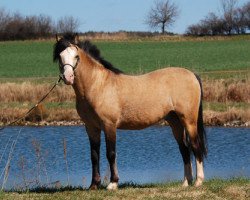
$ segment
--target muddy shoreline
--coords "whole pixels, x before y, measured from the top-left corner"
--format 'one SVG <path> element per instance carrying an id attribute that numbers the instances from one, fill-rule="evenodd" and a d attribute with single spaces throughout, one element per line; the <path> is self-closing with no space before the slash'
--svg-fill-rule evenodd
<path id="1" fill-rule="evenodd" d="M 84 126 L 84 124 L 81 120 L 67 121 L 63 120 L 65 121 L 41 121 L 37 122 L 21 121 L 11 126 L 32 126 L 36 127 L 55 126 Z M 250 121 L 246 122 L 238 120 L 234 120 L 232 121 L 226 122 L 222 124 L 209 123 L 205 123 L 205 126 L 208 127 L 234 127 L 232 128 L 243 127 L 250 128 Z M 168 126 L 168 123 L 165 121 L 161 121 L 158 123 L 154 125 L 156 126 Z M 6 125 L 8 124 L 0 122 L 0 128 Z"/>

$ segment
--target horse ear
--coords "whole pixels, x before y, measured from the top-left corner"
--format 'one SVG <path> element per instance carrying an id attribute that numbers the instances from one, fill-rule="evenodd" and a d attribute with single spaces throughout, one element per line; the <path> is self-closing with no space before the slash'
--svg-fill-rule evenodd
<path id="1" fill-rule="evenodd" d="M 58 42 L 60 39 L 57 33 L 56 35 L 56 41 Z"/>
<path id="2" fill-rule="evenodd" d="M 79 35 L 78 33 L 75 33 L 74 38 L 74 43 L 77 44 L 78 44 L 80 40 Z"/>

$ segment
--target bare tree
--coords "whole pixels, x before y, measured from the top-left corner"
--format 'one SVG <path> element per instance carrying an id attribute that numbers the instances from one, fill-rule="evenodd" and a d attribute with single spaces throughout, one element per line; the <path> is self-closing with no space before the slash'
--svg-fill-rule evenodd
<path id="1" fill-rule="evenodd" d="M 230 35 L 233 29 L 234 25 L 234 20 L 233 18 L 234 14 L 238 1 L 239 0 L 221 0 L 222 9 L 223 13 L 224 21 L 224 28 L 228 35 Z"/>
<path id="2" fill-rule="evenodd" d="M 37 18 L 37 30 L 38 28 L 37 32 L 39 36 L 44 37 L 48 36 L 52 34 L 53 34 L 53 22 L 50 16 L 43 15 L 39 15 Z"/>
<path id="3" fill-rule="evenodd" d="M 213 12 L 210 12 L 205 18 L 205 19 L 201 21 L 204 25 L 202 26 L 207 26 L 207 27 L 209 31 L 208 30 L 208 35 L 216 35 L 223 34 L 223 20 L 219 17 Z"/>
<path id="4" fill-rule="evenodd" d="M 156 0 L 154 3 L 153 7 L 150 10 L 147 16 L 146 20 L 146 24 L 147 24 L 152 28 L 159 28 L 160 26 L 162 34 L 164 34 L 167 26 L 168 27 L 169 27 L 173 25 L 173 24 L 176 20 L 179 14 L 179 12 L 178 8 L 176 4 L 171 2 L 171 0 Z"/>
<path id="5" fill-rule="evenodd" d="M 241 7 L 236 7 L 237 1 L 239 0 L 221 0 L 221 4 L 223 9 L 222 16 L 217 16 L 215 13 L 211 12 L 202 20 L 199 23 L 191 25 L 187 28 L 186 33 L 188 35 L 202 36 L 205 35 L 216 35 L 229 34 L 227 35 L 234 34 L 245 34 L 250 28 L 250 2 L 248 2 L 244 5 Z"/>
<path id="6" fill-rule="evenodd" d="M 25 39 L 23 33 L 23 27 L 24 17 L 23 17 L 18 13 L 14 13 L 10 18 L 7 24 L 6 24 L 4 32 L 5 32 L 4 38 L 8 40 L 15 40 L 16 38 L 21 39 Z"/>
<path id="7" fill-rule="evenodd" d="M 200 25 L 198 24 L 195 24 L 188 26 L 186 30 L 186 34 L 185 32 L 186 35 L 199 36 L 200 34 Z"/>
<path id="8" fill-rule="evenodd" d="M 244 17 L 245 15 L 245 20 L 244 24 L 248 27 L 249 30 L 250 28 L 250 2 L 247 2 L 243 7 Z"/>
<path id="9" fill-rule="evenodd" d="M 237 34 L 244 34 L 246 31 L 247 26 L 246 21 L 245 13 L 243 8 L 238 8 L 234 10 L 233 20 L 234 24 L 233 28 Z"/>
<path id="10" fill-rule="evenodd" d="M 8 22 L 10 18 L 9 14 L 6 12 L 4 8 L 0 8 L 0 30 L 3 30 Z"/>
<path id="11" fill-rule="evenodd" d="M 216 15 L 215 13 L 211 12 L 206 16 L 205 15 L 205 19 L 201 20 L 200 21 L 199 23 L 192 25 L 188 26 L 186 33 L 188 35 L 202 36 L 209 35 L 216 35 L 223 34 L 223 20 Z"/>
<path id="12" fill-rule="evenodd" d="M 24 16 L 17 12 L 12 14 L 8 12 L 3 8 L 0 7 L 0 40 L 20 40 L 29 39 L 44 38 L 49 37 L 56 32 L 56 26 L 50 16 L 42 15 L 38 15 Z"/>
<path id="13" fill-rule="evenodd" d="M 80 24 L 79 20 L 71 16 L 65 16 L 67 17 L 63 17 L 60 19 L 59 20 L 57 24 L 57 32 L 60 33 L 64 33 L 71 32 L 69 33 L 77 32 Z"/>

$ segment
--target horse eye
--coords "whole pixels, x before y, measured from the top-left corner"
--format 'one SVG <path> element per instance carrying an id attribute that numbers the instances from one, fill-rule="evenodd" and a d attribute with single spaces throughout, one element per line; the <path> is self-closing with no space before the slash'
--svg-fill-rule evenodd
<path id="1" fill-rule="evenodd" d="M 78 59 L 79 59 L 79 55 L 76 55 L 75 58 Z"/>

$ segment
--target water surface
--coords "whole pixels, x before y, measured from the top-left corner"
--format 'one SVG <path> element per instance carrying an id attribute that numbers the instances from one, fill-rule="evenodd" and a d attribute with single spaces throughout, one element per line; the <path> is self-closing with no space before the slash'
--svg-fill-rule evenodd
<path id="1" fill-rule="evenodd" d="M 27 186 L 44 185 L 59 183 L 66 186 L 69 180 L 70 185 L 87 187 L 90 183 L 91 179 L 91 172 L 90 151 L 89 142 L 84 127 L 79 126 L 59 127 L 50 127 L 10 127 L 6 129 L 1 133 L 0 138 L 0 169 L 1 176 L 0 183 L 2 185 L 4 181 L 5 168 L 9 155 L 11 159 L 8 178 L 3 186 L 6 188 L 15 188 Z M 118 169 L 121 182 L 152 183 L 165 182 L 179 180 L 183 179 L 183 165 L 181 156 L 176 142 L 169 127 L 151 127 L 146 129 L 138 131 L 118 131 L 117 136 L 117 149 Z M 209 151 L 207 159 L 205 161 L 205 175 L 207 179 L 217 177 L 223 178 L 240 177 L 250 177 L 250 132 L 248 128 L 207 128 L 207 135 Z M 101 172 L 102 178 L 109 176 L 108 164 L 106 158 L 104 138 L 102 133 L 101 158 Z M 10 154 L 12 142 L 18 137 L 13 153 L 14 154 Z"/>

